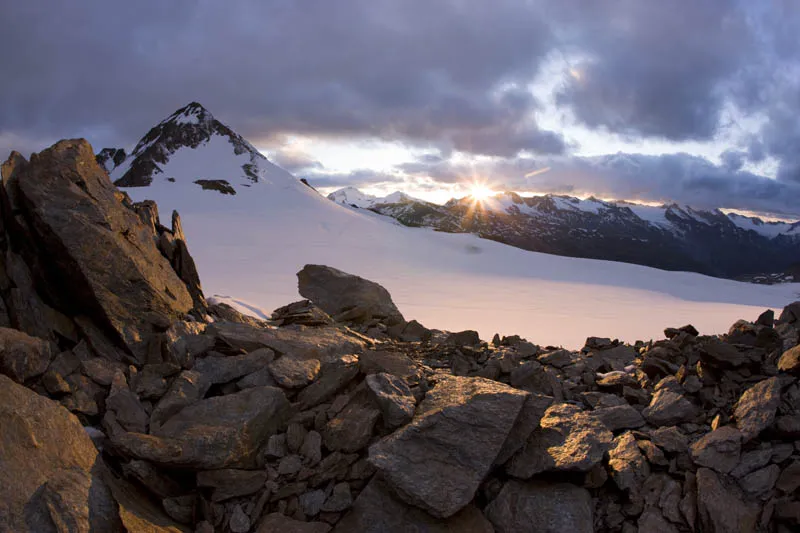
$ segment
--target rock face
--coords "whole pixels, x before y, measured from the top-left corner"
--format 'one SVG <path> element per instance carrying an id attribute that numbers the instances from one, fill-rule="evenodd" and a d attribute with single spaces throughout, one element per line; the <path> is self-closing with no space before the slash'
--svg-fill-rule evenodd
<path id="1" fill-rule="evenodd" d="M 179 527 L 162 516 L 158 518 L 160 526 L 148 520 L 144 514 L 127 508 L 128 501 L 114 494 L 118 487 L 100 459 L 96 449 L 77 419 L 62 407 L 14 383 L 4 376 L 0 376 L 0 424 L 3 430 L 0 436 L 0 488 L 0 528 L 7 531 L 36 533 L 55 530 L 120 532 L 135 518 L 140 525 L 151 531 L 181 531 Z M 135 516 L 123 516 L 129 513 Z"/>
<path id="2" fill-rule="evenodd" d="M 735 428 L 726 426 L 717 429 L 706 435 L 694 444 L 691 451 L 693 460 L 696 464 L 717 470 L 719 472 L 728 473 L 739 464 L 741 448 L 742 434 Z"/>
<path id="3" fill-rule="evenodd" d="M 645 419 L 652 424 L 658 426 L 669 426 L 690 421 L 696 416 L 696 409 L 683 395 L 663 388 L 654 395 L 650 404 L 643 412 Z"/>
<path id="4" fill-rule="evenodd" d="M 427 533 L 493 533 L 492 526 L 476 507 L 469 505 L 448 519 L 436 518 L 421 510 L 407 504 L 395 496 L 386 485 L 377 479 L 373 479 L 362 492 L 354 504 L 353 509 L 334 529 L 332 533 L 348 533 L 352 532 L 375 533 L 415 531 L 423 531 Z"/>
<path id="5" fill-rule="evenodd" d="M 25 209 L 31 237 L 37 246 L 50 251 L 51 263 L 42 275 L 51 286 L 61 286 L 64 292 L 59 302 L 71 314 L 86 314 L 103 327 L 140 362 L 145 362 L 148 338 L 162 325 L 190 311 L 194 305 L 186 286 L 157 248 L 151 234 L 134 212 L 121 204 L 107 175 L 97 164 L 90 145 L 84 139 L 61 142 L 33 157 L 30 162 L 20 161 L 4 175 L 4 180 L 13 184 L 14 203 Z"/>
<path id="6" fill-rule="evenodd" d="M 381 411 L 384 423 L 391 428 L 395 428 L 410 422 L 414 415 L 415 409 L 415 400 L 406 382 L 392 375 L 384 373 L 378 373 L 366 377 L 365 381 Z"/>
<path id="7" fill-rule="evenodd" d="M 540 427 L 533 431 L 522 449 L 511 459 L 506 469 L 513 476 L 525 479 L 542 472 L 554 470 L 587 472 L 602 460 L 604 455 L 612 446 L 613 434 L 597 418 L 575 406 L 566 404 L 557 404 L 548 408 L 540 422 Z"/>
<path id="8" fill-rule="evenodd" d="M 699 519 L 704 531 L 715 533 L 743 533 L 755 531 L 758 518 L 758 509 L 756 505 L 746 501 L 738 488 L 724 481 L 719 475 L 708 469 L 702 468 L 697 471 L 697 502 Z"/>
<path id="9" fill-rule="evenodd" d="M 384 319 L 390 325 L 405 322 L 402 315 L 396 307 L 387 290 L 375 283 L 330 267 L 319 265 L 306 265 L 298 274 L 298 286 L 300 294 L 311 301 L 338 321 L 365 321 L 373 318 Z"/>
<path id="10" fill-rule="evenodd" d="M 511 533 L 530 530 L 533 525 L 538 533 L 553 533 L 571 532 L 578 533 L 590 533 L 594 532 L 591 496 L 587 490 L 567 483 L 549 484 L 535 482 L 525 483 L 510 481 L 503 488 L 499 495 L 486 509 L 486 515 L 492 523 L 497 533 Z"/>
<path id="11" fill-rule="evenodd" d="M 389 486 L 408 502 L 426 510 L 434 516 L 444 518 L 452 516 L 469 503 L 500 450 L 525 400 L 526 393 L 480 378 L 460 378 L 452 377 L 443 380 L 427 394 L 412 422 L 370 448 L 370 461 L 381 473 Z"/>
<path id="12" fill-rule="evenodd" d="M 43 374 L 56 354 L 56 348 L 52 343 L 30 336 L 20 331 L 6 328 L 0 328 L 0 373 L 7 375 L 17 382 L 22 383 L 30 379 Z"/>
<path id="13" fill-rule="evenodd" d="M 201 469 L 212 469 L 230 467 L 251 467 L 255 462 L 255 455 L 261 445 L 285 420 L 289 404 L 282 391 L 272 387 L 256 387 L 231 395 L 206 399 L 187 406 L 157 429 L 153 435 L 126 433 L 114 440 L 114 444 L 131 456 L 166 466 L 180 466 Z"/>
<path id="14" fill-rule="evenodd" d="M 777 376 L 760 382 L 749 389 L 739 399 L 734 415 L 738 429 L 742 432 L 744 442 L 750 441 L 757 436 L 774 422 L 776 412 L 780 404 L 780 383 Z"/>

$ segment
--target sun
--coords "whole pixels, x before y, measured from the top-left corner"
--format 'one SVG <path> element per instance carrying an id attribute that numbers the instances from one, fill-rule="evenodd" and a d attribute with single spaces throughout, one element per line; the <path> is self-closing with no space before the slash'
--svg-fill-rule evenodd
<path id="1" fill-rule="evenodd" d="M 470 188 L 470 196 L 476 201 L 482 201 L 494 195 L 496 193 L 489 188 L 481 184 L 473 184 Z"/>

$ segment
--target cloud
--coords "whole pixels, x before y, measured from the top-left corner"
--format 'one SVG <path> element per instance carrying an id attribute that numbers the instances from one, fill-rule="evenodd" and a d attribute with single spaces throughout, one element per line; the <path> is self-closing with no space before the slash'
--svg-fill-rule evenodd
<path id="1" fill-rule="evenodd" d="M 753 59 L 754 36 L 739 2 L 732 0 L 708 2 L 682 2 L 678 1 L 640 2 L 633 0 L 602 2 L 567 0 L 560 16 L 574 35 L 574 42 L 582 60 L 571 68 L 573 74 L 558 96 L 559 104 L 570 107 L 578 120 L 590 126 L 633 137 L 652 136 L 678 141 L 711 139 L 717 131 L 722 110 L 726 102 L 725 84 L 731 82 L 742 66 Z"/>
<path id="2" fill-rule="evenodd" d="M 800 217 L 800 208 L 795 200 L 800 192 L 800 184 L 783 182 L 724 165 L 716 165 L 704 158 L 683 153 L 662 155 L 620 154 L 596 157 L 510 158 L 496 158 L 491 160 L 471 163 L 444 161 L 427 163 L 420 161 L 398 165 L 396 169 L 410 179 L 426 178 L 446 186 L 456 183 L 470 183 L 474 181 L 485 183 L 495 190 L 511 190 L 521 192 L 564 194 L 666 203 L 675 202 L 705 209 L 726 208 Z"/>
<path id="3" fill-rule="evenodd" d="M 316 188 L 343 187 L 367 187 L 379 184 L 392 184 L 399 186 L 403 184 L 404 180 L 402 176 L 393 173 L 383 172 L 378 172 L 368 169 L 358 169 L 353 171 L 344 173 L 318 172 L 312 172 L 297 175 L 307 180 L 310 184 Z"/>
<path id="4" fill-rule="evenodd" d="M 551 151 L 560 149 L 557 134 L 541 132 L 528 117 L 536 104 L 520 90 L 496 99 L 497 90 L 531 78 L 551 45 L 552 36 L 535 3 L 527 4 L 512 0 L 464 5 L 461 1 L 313 0 L 300 4 L 275 0 L 237 2 L 235 6 L 204 0 L 145 1 L 109 8 L 106 2 L 87 0 L 76 3 L 3 1 L 5 28 L 0 35 L 0 48 L 9 51 L 0 58 L 4 79 L 0 87 L 0 131 L 25 132 L 29 137 L 86 136 L 103 144 L 132 145 L 153 123 L 191 100 L 199 101 L 253 142 L 276 133 L 370 136 L 432 145 L 451 144 L 459 149 L 510 150 L 501 140 L 505 126 L 518 131 L 514 144 L 518 149 Z"/>
<path id="5" fill-rule="evenodd" d="M 29 153 L 63 137 L 87 137 L 98 149 L 107 146 L 131 147 L 154 123 L 190 101 L 197 100 L 258 146 L 291 135 L 394 141 L 437 154 L 397 169 L 411 179 L 430 177 L 443 185 L 488 175 L 512 184 L 533 170 L 554 163 L 538 185 L 560 191 L 592 191 L 711 203 L 756 204 L 789 210 L 784 198 L 800 180 L 800 40 L 800 12 L 793 1 L 751 2 L 720 0 L 708 2 L 616 0 L 499 0 L 487 3 L 456 0 L 310 0 L 300 3 L 277 0 L 243 0 L 232 5 L 208 0 L 143 1 L 113 5 L 97 0 L 62 2 L 0 0 L 5 25 L 0 35 L 0 69 L 0 150 L 13 147 Z M 581 137 L 566 130 L 576 124 L 600 134 L 614 133 L 634 144 L 653 140 L 715 142 L 730 128 L 743 128 L 722 157 L 721 167 L 683 154 L 650 157 L 633 154 L 590 160 L 572 156 Z M 304 177 L 337 183 L 398 179 L 397 175 L 363 170 L 348 175 L 329 172 L 312 157 L 282 149 L 276 155 L 277 163 Z M 777 182 L 742 171 L 748 163 L 777 163 Z M 480 165 L 452 164 L 451 154 L 490 156 Z M 531 81 L 545 77 L 551 92 L 545 97 L 531 90 Z M 730 115 L 741 116 L 750 126 L 731 125 Z"/>
<path id="6" fill-rule="evenodd" d="M 300 151 L 288 149 L 282 149 L 269 154 L 270 161 L 291 173 L 296 174 L 312 171 L 321 171 L 325 168 L 321 162 L 316 160 L 309 154 Z"/>

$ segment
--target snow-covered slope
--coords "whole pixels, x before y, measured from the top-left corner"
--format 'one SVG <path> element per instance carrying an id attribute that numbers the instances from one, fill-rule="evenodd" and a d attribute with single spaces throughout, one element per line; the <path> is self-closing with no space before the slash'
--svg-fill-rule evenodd
<path id="1" fill-rule="evenodd" d="M 691 322 L 704 333 L 723 332 L 738 318 L 755 318 L 765 307 L 779 308 L 796 298 L 800 285 L 760 286 L 716 279 L 694 274 L 667 272 L 628 264 L 569 258 L 529 252 L 466 234 L 452 234 L 400 226 L 377 214 L 332 203 L 266 160 L 256 159 L 255 182 L 240 176 L 241 154 L 212 137 L 204 143 L 175 149 L 149 186 L 126 188 L 134 200 L 155 199 L 165 217 L 173 208 L 179 211 L 207 296 L 219 295 L 265 313 L 299 298 L 295 274 L 306 263 L 326 264 L 383 283 L 407 319 L 415 318 L 430 327 L 454 330 L 476 329 L 487 339 L 493 334 L 520 334 L 537 343 L 579 347 L 589 335 L 613 336 L 630 341 L 660 337 L 663 327 Z M 200 176 L 226 180 L 238 188 L 235 195 L 204 189 L 193 182 Z"/>
<path id="2" fill-rule="evenodd" d="M 792 236 L 800 235 L 800 223 L 796 222 L 792 223 L 786 222 L 766 222 L 756 217 L 750 217 L 741 215 L 734 213 L 729 213 L 728 216 L 736 226 L 746 230 L 751 230 L 771 239 L 781 235 Z"/>

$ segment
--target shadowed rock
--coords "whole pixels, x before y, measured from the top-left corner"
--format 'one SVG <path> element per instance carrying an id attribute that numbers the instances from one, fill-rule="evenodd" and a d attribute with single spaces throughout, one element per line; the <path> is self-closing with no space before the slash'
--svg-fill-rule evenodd
<path id="1" fill-rule="evenodd" d="M 376 283 L 324 265 L 307 265 L 297 274 L 299 293 L 338 321 L 366 321 L 372 318 L 384 319 L 389 325 L 405 322 L 402 315 L 394 304 L 388 291 Z"/>
<path id="2" fill-rule="evenodd" d="M 534 530 L 538 533 L 593 533 L 593 524 L 592 501 L 588 490 L 566 483 L 550 484 L 540 482 L 524 483 L 512 480 L 505 485 L 497 498 L 487 506 L 485 513 L 494 526 L 496 533 L 511 533 Z"/>
<path id="3" fill-rule="evenodd" d="M 370 447 L 369 460 L 382 474 L 387 483 L 403 500 L 426 510 L 436 517 L 445 518 L 452 516 L 471 501 L 479 485 L 493 464 L 524 403 L 527 394 L 499 383 L 479 378 L 445 377 L 427 394 L 412 422 Z"/>
<path id="4" fill-rule="evenodd" d="M 47 271 L 49 285 L 61 287 L 63 296 L 60 303 L 66 309 L 87 314 L 115 334 L 118 340 L 140 361 L 144 361 L 149 336 L 161 325 L 191 310 L 194 305 L 185 285 L 158 249 L 149 230 L 132 210 L 122 205 L 115 195 L 116 191 L 104 170 L 98 166 L 90 145 L 84 140 L 64 140 L 32 157 L 30 163 L 20 169 L 18 179 L 18 190 L 21 202 L 25 207 L 33 236 L 38 245 L 48 250 L 51 263 Z"/>
<path id="5" fill-rule="evenodd" d="M 256 452 L 285 420 L 289 406 L 288 401 L 281 390 L 273 387 L 259 387 L 242 391 L 234 394 L 202 400 L 186 407 L 159 427 L 152 430 L 153 434 L 126 433 L 113 440 L 114 444 L 128 455 L 164 466 L 177 466 L 208 470 L 229 467 L 240 467 L 245 468 L 254 466 Z"/>
<path id="6" fill-rule="evenodd" d="M 337 525 L 332 533 L 348 533 L 355 532 L 366 533 L 405 532 L 418 531 L 428 533 L 493 533 L 492 526 L 475 506 L 469 505 L 447 519 L 436 518 L 422 510 L 409 505 L 394 495 L 386 484 L 374 477 L 371 482 L 366 486 L 354 503 L 351 511 Z"/>

